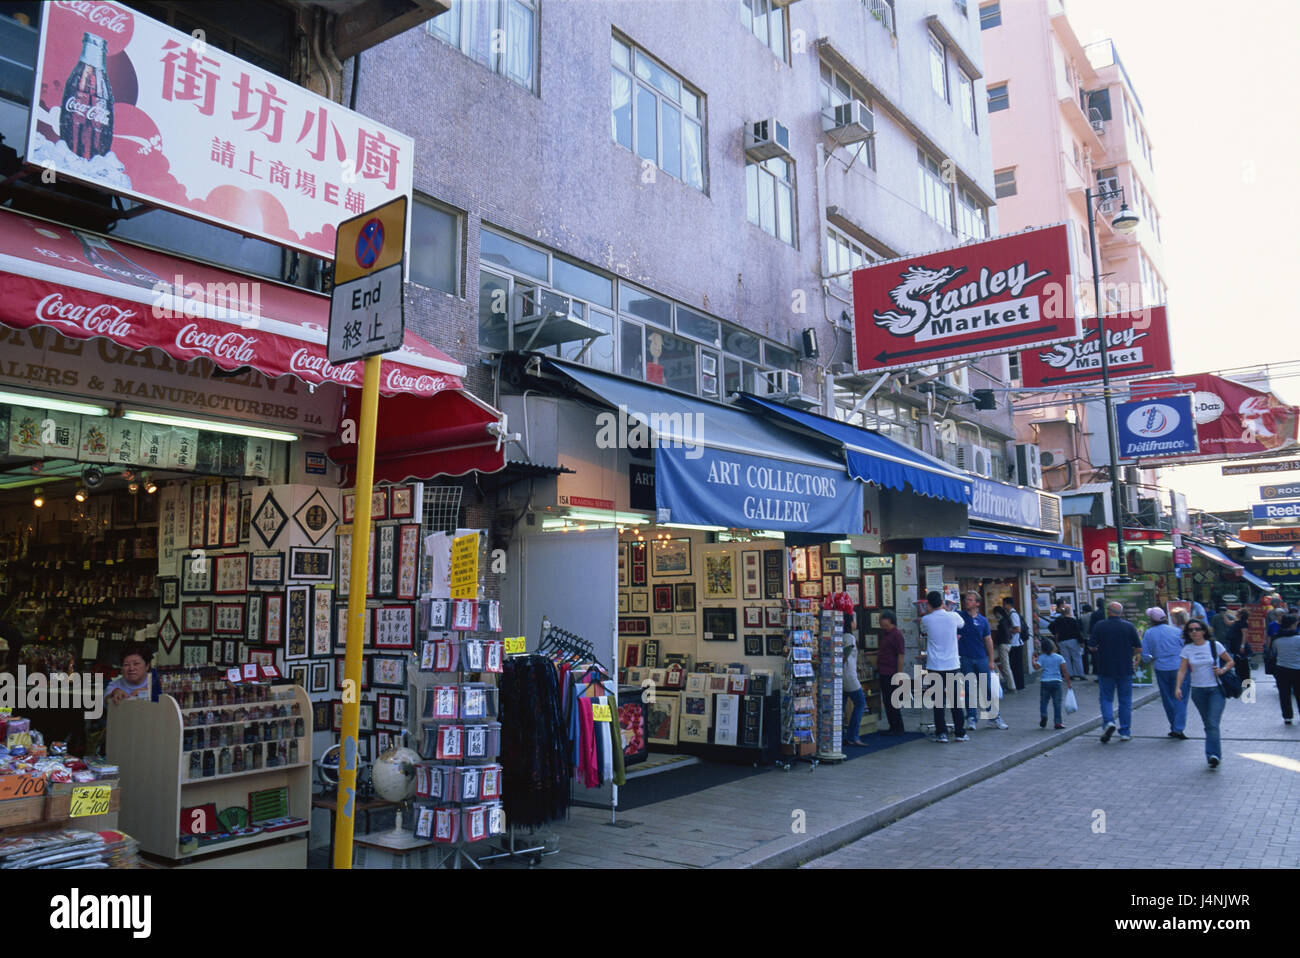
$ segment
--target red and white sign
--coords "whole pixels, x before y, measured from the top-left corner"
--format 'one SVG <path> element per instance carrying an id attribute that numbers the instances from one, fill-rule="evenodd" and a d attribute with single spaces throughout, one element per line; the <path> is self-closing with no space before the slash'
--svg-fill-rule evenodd
<path id="1" fill-rule="evenodd" d="M 1225 458 L 1265 454 L 1293 448 L 1297 445 L 1297 431 L 1300 420 L 1300 407 L 1283 404 L 1275 395 L 1212 374 L 1195 374 L 1164 379 L 1139 381 L 1131 384 L 1133 398 L 1141 400 L 1192 393 L 1200 455 L 1177 455 L 1180 462 L 1221 460 Z"/>
<path id="2" fill-rule="evenodd" d="M 396 197 L 412 195 L 413 139 L 117 3 L 74 0 L 45 4 L 36 72 L 38 87 L 29 126 L 27 162 L 52 169 L 56 174 L 328 259 L 334 256 L 335 224 Z"/>
<path id="3" fill-rule="evenodd" d="M 1086 575 L 1093 576 L 1109 575 L 1114 571 L 1111 557 L 1115 544 L 1114 530 L 1094 527 L 1082 527 L 1082 542 Z"/>
<path id="4" fill-rule="evenodd" d="M 359 389 L 362 381 L 362 363 L 330 364 L 326 356 L 329 297 L 222 270 L 51 223 L 0 211 L 0 323 L 18 330 L 45 325 L 74 340 L 104 338 L 134 351 L 154 346 L 181 363 L 204 359 L 226 370 L 248 367 L 272 379 L 290 374 L 314 386 L 326 382 Z M 381 367 L 381 393 L 429 395 L 461 387 L 465 367 L 408 331 L 401 349 L 386 356 Z"/>
<path id="5" fill-rule="evenodd" d="M 1107 355 L 1110 379 L 1115 380 L 1173 372 L 1166 306 L 1155 307 L 1106 317 Z M 1022 385 L 1032 388 L 1098 383 L 1102 381 L 1101 352 L 1098 346 L 1098 327 L 1095 319 L 1084 319 L 1084 334 L 1079 340 L 1057 344 L 1049 348 L 1028 350 L 1021 353 Z"/>
<path id="6" fill-rule="evenodd" d="M 876 265 L 853 272 L 855 355 L 858 372 L 902 369 L 1076 340 L 1080 335 L 1073 271 L 1072 226 L 1060 224 Z"/>

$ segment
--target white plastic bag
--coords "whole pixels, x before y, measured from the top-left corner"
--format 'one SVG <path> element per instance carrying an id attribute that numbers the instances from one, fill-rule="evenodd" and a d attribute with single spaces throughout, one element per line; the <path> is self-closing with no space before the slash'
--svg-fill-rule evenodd
<path id="1" fill-rule="evenodd" d="M 1065 694 L 1063 704 L 1064 710 L 1066 714 L 1077 712 L 1079 708 L 1074 691 L 1071 687 Z"/>
<path id="2" fill-rule="evenodd" d="M 989 672 L 989 696 L 990 702 L 995 701 L 1003 697 L 999 673 L 995 672 Z"/>

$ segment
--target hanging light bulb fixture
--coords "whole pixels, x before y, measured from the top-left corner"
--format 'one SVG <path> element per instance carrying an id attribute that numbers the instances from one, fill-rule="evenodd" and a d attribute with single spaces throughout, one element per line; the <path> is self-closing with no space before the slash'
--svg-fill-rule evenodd
<path id="1" fill-rule="evenodd" d="M 43 487 L 37 486 L 34 491 L 34 495 L 33 504 L 35 508 L 41 508 L 44 506 L 45 502 L 43 495 Z"/>
<path id="2" fill-rule="evenodd" d="M 74 495 L 75 500 L 79 503 L 84 503 L 88 497 L 88 491 L 84 485 L 79 484 L 76 489 Z"/>

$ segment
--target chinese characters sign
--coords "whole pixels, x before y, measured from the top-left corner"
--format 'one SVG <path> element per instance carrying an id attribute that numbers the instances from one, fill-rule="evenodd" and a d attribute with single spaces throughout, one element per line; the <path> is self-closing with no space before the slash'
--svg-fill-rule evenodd
<path id="1" fill-rule="evenodd" d="M 189 36 L 115 3 L 76 0 L 48 4 L 43 18 L 27 160 L 71 178 L 329 259 L 334 253 L 335 223 L 397 197 L 411 195 L 414 143 L 408 137 Z"/>

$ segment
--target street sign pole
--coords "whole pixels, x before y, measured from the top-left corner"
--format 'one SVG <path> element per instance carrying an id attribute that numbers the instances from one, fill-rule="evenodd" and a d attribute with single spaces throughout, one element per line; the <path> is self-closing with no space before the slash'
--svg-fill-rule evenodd
<path id="1" fill-rule="evenodd" d="M 352 868 L 354 835 L 362 654 L 371 521 L 371 512 L 381 357 L 371 356 L 364 360 L 362 397 L 358 430 L 358 453 L 356 461 L 355 508 L 352 529 L 352 544 L 344 669 L 340 756 L 333 867 L 337 869 Z"/>

